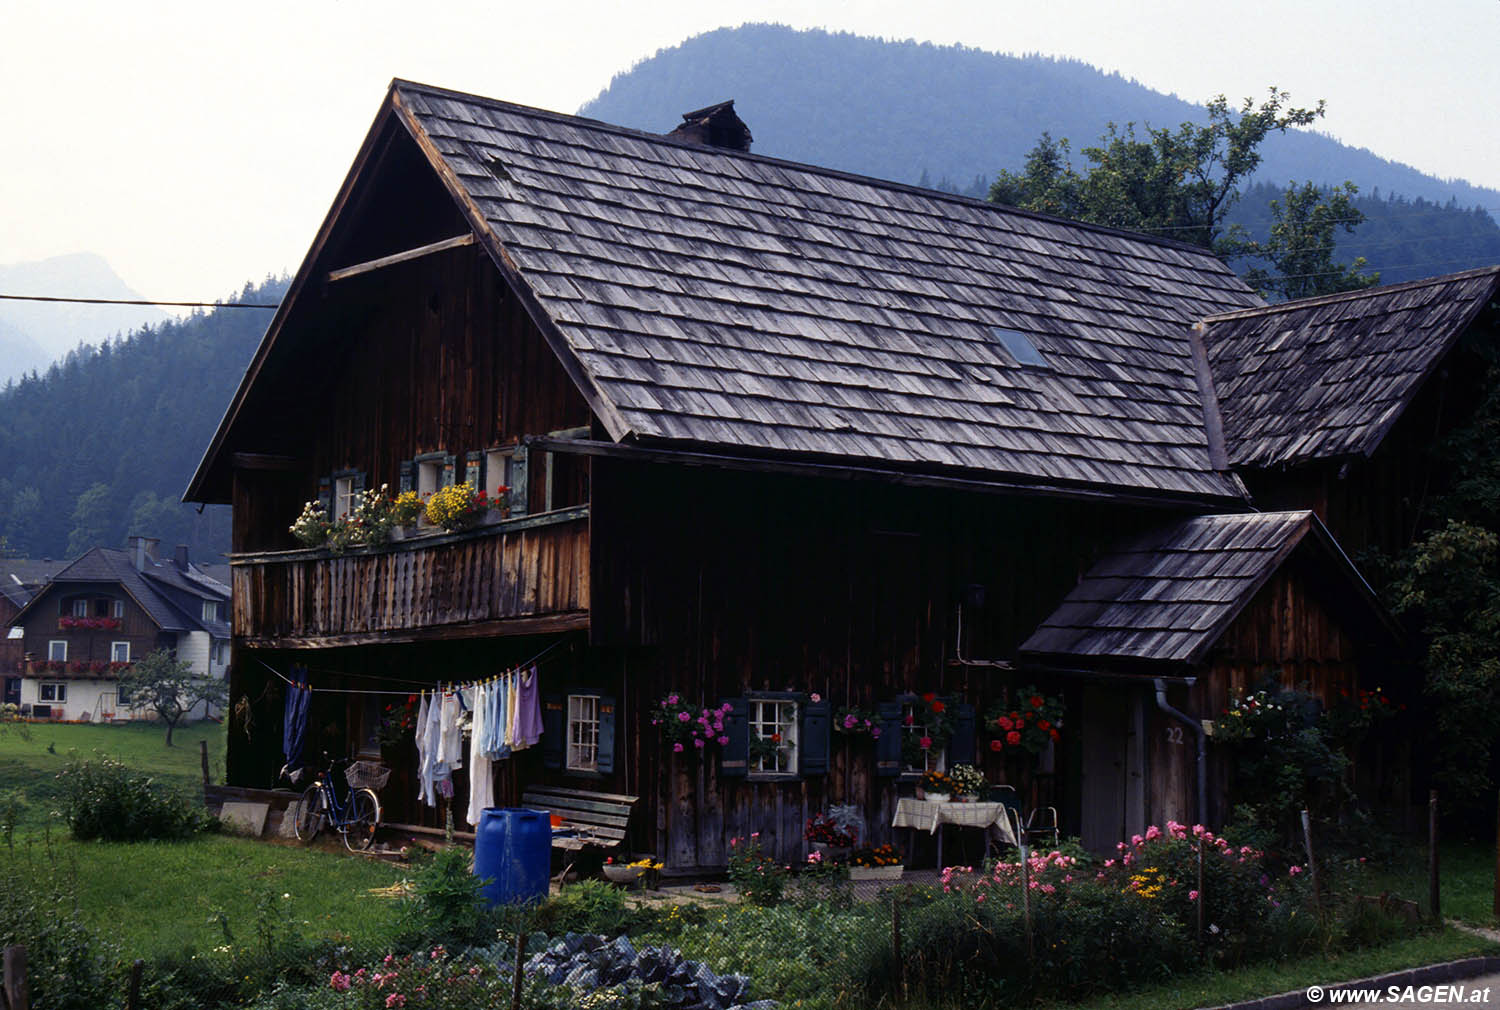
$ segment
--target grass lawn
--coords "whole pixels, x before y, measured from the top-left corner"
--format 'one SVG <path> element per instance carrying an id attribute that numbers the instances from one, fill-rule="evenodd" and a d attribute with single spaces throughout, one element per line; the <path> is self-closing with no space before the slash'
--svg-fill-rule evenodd
<path id="1" fill-rule="evenodd" d="M 1440 900 L 1444 917 L 1477 926 L 1493 927 L 1498 924 L 1493 912 L 1495 872 L 1495 852 L 1492 843 L 1454 840 L 1440 843 Z M 1372 872 L 1370 894 L 1385 892 L 1420 903 L 1424 916 L 1428 914 L 1428 870 L 1425 844 L 1415 843 L 1398 857 L 1382 861 L 1381 866 Z"/>
<path id="2" fill-rule="evenodd" d="M 16 826 L 14 858 L 29 860 L 37 873 L 70 873 L 76 882 L 81 913 L 92 927 L 118 944 L 128 959 L 212 947 L 225 942 L 216 917 L 222 910 L 238 942 L 253 937 L 257 900 L 269 892 L 287 903 L 291 917 L 310 935 L 343 935 L 372 942 L 389 934 L 396 913 L 395 902 L 368 894 L 370 888 L 390 885 L 403 877 L 404 868 L 342 853 L 212 834 L 181 843 L 72 842 L 65 825 L 51 817 L 57 794 L 56 776 L 73 750 L 83 757 L 99 750 L 196 797 L 201 778 L 199 740 L 209 741 L 211 774 L 217 754 L 222 756 L 223 726 L 206 722 L 178 728 L 172 749 L 164 746 L 164 729 L 150 725 L 31 725 L 26 739 L 13 725 L 0 734 L 0 812 L 8 793 L 19 793 L 24 803 Z"/>
<path id="3" fill-rule="evenodd" d="M 1196 1007 L 1212 1007 L 1301 989 L 1309 985 L 1364 978 L 1412 967 L 1475 956 L 1500 954 L 1500 945 L 1449 927 L 1438 933 L 1423 934 L 1380 947 L 1327 956 L 1315 956 L 1269 965 L 1262 965 L 1229 972 L 1207 974 L 1124 995 L 1105 997 L 1077 1004 L 1052 1004 L 1056 1007 L 1083 1010 L 1185 1010 Z"/>

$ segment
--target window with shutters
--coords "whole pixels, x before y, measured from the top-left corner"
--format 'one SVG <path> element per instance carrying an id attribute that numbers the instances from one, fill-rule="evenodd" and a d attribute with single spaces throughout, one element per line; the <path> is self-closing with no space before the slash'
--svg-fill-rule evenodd
<path id="1" fill-rule="evenodd" d="M 442 453 L 422 455 L 416 459 L 416 490 L 419 496 L 425 499 L 443 486 L 443 473 L 445 457 Z"/>
<path id="2" fill-rule="evenodd" d="M 484 491 L 492 501 L 499 497 L 502 487 L 509 489 L 515 487 L 514 481 L 516 461 L 514 448 L 488 450 L 484 455 Z"/>
<path id="3" fill-rule="evenodd" d="M 599 709 L 599 697 L 595 695 L 569 695 L 567 717 L 567 747 L 566 768 L 571 771 L 597 771 L 600 732 Z"/>
<path id="4" fill-rule="evenodd" d="M 748 770 L 751 777 L 762 776 L 795 775 L 798 771 L 798 754 L 799 703 L 795 700 L 750 698 L 748 702 L 749 760 Z"/>
<path id="5" fill-rule="evenodd" d="M 336 476 L 333 481 L 333 518 L 343 518 L 352 515 L 357 504 L 355 500 L 356 494 L 356 477 L 352 475 Z"/>
<path id="6" fill-rule="evenodd" d="M 902 774 L 920 774 L 929 771 L 946 772 L 946 747 L 935 747 L 925 750 L 918 747 L 903 746 L 903 755 L 919 754 L 917 761 L 903 760 Z M 907 740 L 919 740 L 929 736 L 929 726 L 924 722 L 919 722 L 926 707 L 915 702 L 902 702 L 902 732 Z"/>

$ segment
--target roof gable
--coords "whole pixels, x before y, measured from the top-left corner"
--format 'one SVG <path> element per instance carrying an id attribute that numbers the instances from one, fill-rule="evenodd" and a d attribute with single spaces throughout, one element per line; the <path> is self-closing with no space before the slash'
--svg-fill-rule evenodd
<path id="1" fill-rule="evenodd" d="M 1217 469 L 1188 330 L 1201 316 L 1259 302 L 1219 260 L 1194 247 L 749 154 L 694 144 L 397 80 L 371 135 L 396 118 L 416 143 L 612 438 L 675 447 L 712 445 L 744 451 L 1006 475 L 1023 483 L 1217 499 L 1241 497 L 1236 480 Z M 188 491 L 203 498 L 209 472 L 224 474 L 223 439 L 351 193 L 375 142 L 369 138 Z M 1024 332 L 1046 366 L 1018 362 L 995 331 Z"/>
<path id="2" fill-rule="evenodd" d="M 1231 465 L 1246 467 L 1266 467 L 1314 460 L 1372 454 L 1428 377 L 1485 305 L 1495 297 L 1500 278 L 1499 266 L 1409 283 L 1213 316 L 1205 321 L 1203 335 L 1217 390 Z"/>
<path id="3" fill-rule="evenodd" d="M 95 547 L 56 573 L 26 604 L 12 620 L 13 625 L 23 622 L 43 600 L 71 585 L 95 583 L 118 586 L 164 631 L 185 631 L 207 630 L 223 638 L 228 636 L 227 621 L 204 622 L 199 614 L 171 600 L 173 594 L 191 594 L 191 598 L 227 601 L 230 595 L 227 588 L 201 575 L 194 575 L 202 584 L 195 584 L 182 576 L 171 562 L 154 562 L 148 571 L 142 572 L 133 565 L 130 552 L 118 549 Z M 164 589 L 153 585 L 153 580 L 162 581 Z"/>
<path id="4" fill-rule="evenodd" d="M 1058 607 L 1021 646 L 1020 654 L 1034 661 L 1061 664 L 1146 661 L 1186 665 L 1198 663 L 1255 595 L 1301 544 L 1312 543 L 1324 553 L 1324 563 L 1355 590 L 1353 594 L 1394 636 L 1393 626 L 1371 590 L 1313 512 L 1298 511 L 1205 516 L 1163 526 L 1133 538 L 1098 561 Z"/>

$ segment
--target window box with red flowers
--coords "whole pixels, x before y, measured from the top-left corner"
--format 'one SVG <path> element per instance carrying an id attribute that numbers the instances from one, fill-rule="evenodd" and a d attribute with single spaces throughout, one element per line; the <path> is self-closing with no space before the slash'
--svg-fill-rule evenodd
<path id="1" fill-rule="evenodd" d="M 985 734 L 989 738 L 988 747 L 991 752 L 1008 756 L 1025 752 L 1034 757 L 1060 738 L 1064 708 L 1061 697 L 1044 695 L 1034 686 L 1029 685 L 1012 693 L 1008 702 L 1000 701 L 986 713 L 984 721 Z"/>
<path id="2" fill-rule="evenodd" d="M 122 625 L 122 620 L 116 617 L 104 616 L 76 616 L 66 615 L 59 617 L 58 624 L 59 630 L 118 630 Z"/>

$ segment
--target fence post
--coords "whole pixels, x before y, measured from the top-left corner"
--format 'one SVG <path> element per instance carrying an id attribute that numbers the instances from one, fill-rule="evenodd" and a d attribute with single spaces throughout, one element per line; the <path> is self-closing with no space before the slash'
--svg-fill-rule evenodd
<path id="1" fill-rule="evenodd" d="M 1429 898 L 1432 917 L 1434 922 L 1441 923 L 1439 861 L 1438 790 L 1432 789 L 1429 798 Z"/>
<path id="2" fill-rule="evenodd" d="M 891 897 L 892 909 L 892 950 L 897 972 L 897 985 L 903 999 L 907 997 L 906 986 L 906 976 L 902 954 L 900 911 L 900 902 L 898 897 L 893 893 Z"/>
<path id="3" fill-rule="evenodd" d="M 1319 888 L 1319 878 L 1315 858 L 1310 821 L 1309 811 L 1304 808 L 1301 812 L 1301 822 L 1303 830 L 1305 848 L 1308 861 L 1309 882 L 1312 893 L 1314 909 L 1321 912 L 1321 902 Z"/>
<path id="4" fill-rule="evenodd" d="M 518 921 L 516 928 L 516 955 L 514 965 L 512 1000 L 511 1006 L 512 1010 L 521 1010 L 523 983 L 523 966 L 526 941 L 525 925 L 524 921 Z"/>
<path id="5" fill-rule="evenodd" d="M 29 997 L 26 978 L 26 955 L 25 948 L 19 944 L 5 947 L 3 954 L 3 990 L 10 1010 L 29 1010 Z"/>
<path id="6" fill-rule="evenodd" d="M 139 1010 L 140 1004 L 139 999 L 143 968 L 144 963 L 142 959 L 137 959 L 132 962 L 127 993 L 126 1010 Z"/>
<path id="7" fill-rule="evenodd" d="M 1500 796 L 1497 796 L 1496 841 L 1494 890 L 1492 911 L 1496 917 L 1500 917 Z"/>
<path id="8" fill-rule="evenodd" d="M 211 784 L 210 779 L 210 770 L 208 744 L 206 740 L 200 740 L 200 760 L 201 764 L 203 785 L 207 786 Z"/>

